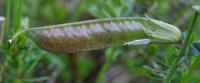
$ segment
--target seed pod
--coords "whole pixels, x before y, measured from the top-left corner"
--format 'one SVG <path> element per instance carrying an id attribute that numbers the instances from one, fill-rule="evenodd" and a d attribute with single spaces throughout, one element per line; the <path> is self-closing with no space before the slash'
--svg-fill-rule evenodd
<path id="1" fill-rule="evenodd" d="M 56 25 L 40 27 L 36 28 L 32 28 L 25 31 L 25 34 L 30 38 L 41 48 L 48 51 L 56 53 L 71 53 L 80 51 L 84 51 L 103 48 L 110 47 L 120 46 L 128 44 L 132 44 L 133 41 L 142 39 L 146 40 L 150 40 L 151 42 L 162 43 L 174 43 L 179 41 L 181 37 L 180 34 L 180 30 L 174 26 L 160 21 L 154 20 L 150 18 L 138 17 L 127 17 L 123 18 L 117 18 L 101 19 L 78 22 Z"/>

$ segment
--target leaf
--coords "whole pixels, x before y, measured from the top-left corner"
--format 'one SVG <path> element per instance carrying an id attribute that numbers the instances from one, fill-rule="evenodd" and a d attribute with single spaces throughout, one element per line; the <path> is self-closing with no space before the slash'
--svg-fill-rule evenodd
<path id="1" fill-rule="evenodd" d="M 192 44 L 189 45 L 189 49 L 188 50 L 190 55 L 195 56 L 199 56 L 200 54 L 200 40 L 195 42 L 192 42 L 196 39 L 193 37 L 191 38 L 194 38 L 190 40 L 193 40 L 189 42 Z M 188 33 L 184 32 L 182 34 L 182 41 L 185 41 L 187 34 Z"/>
<path id="2" fill-rule="evenodd" d="M 28 59 L 30 60 L 26 60 L 26 64 L 27 62 L 25 69 L 27 71 L 24 71 L 24 76 L 28 76 L 31 72 L 31 70 L 32 72 L 34 68 L 41 58 L 43 56 L 41 55 L 38 56 L 32 55 L 26 59 Z"/>
<path id="3" fill-rule="evenodd" d="M 80 51 L 85 51 L 104 48 L 108 47 L 112 47 L 121 46 L 129 42 L 142 39 L 150 39 L 151 43 L 176 43 L 180 41 L 181 37 L 180 30 L 175 26 L 166 23 L 161 21 L 155 20 L 150 18 L 138 17 L 124 17 L 122 18 L 111 18 L 92 20 L 64 24 L 48 26 L 33 28 L 25 30 L 25 34 L 30 38 L 41 48 L 48 51 L 58 53 L 70 53 Z"/>
<path id="4" fill-rule="evenodd" d="M 189 50 L 191 55 L 198 56 L 200 55 L 200 40 L 198 41 L 197 41 L 193 43 L 189 46 Z"/>

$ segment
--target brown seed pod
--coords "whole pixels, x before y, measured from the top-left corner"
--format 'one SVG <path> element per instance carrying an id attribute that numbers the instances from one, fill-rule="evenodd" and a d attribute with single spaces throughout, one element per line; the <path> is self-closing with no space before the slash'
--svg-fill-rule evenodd
<path id="1" fill-rule="evenodd" d="M 136 43 L 132 41 L 143 39 L 147 39 L 153 42 L 170 43 L 176 42 L 180 40 L 180 31 L 176 27 L 163 22 L 159 21 L 158 22 L 163 25 L 164 23 L 164 27 L 159 25 L 159 24 L 153 23 L 158 21 L 149 18 L 137 17 L 127 17 L 123 18 L 117 18 L 101 19 L 78 22 L 56 25 L 40 27 L 36 28 L 32 28 L 25 31 L 25 34 L 30 38 L 41 48 L 48 51 L 56 53 L 71 53 L 80 51 L 84 51 L 109 47 L 122 46 L 122 45 Z M 158 34 L 160 35 L 156 35 L 156 33 Z M 170 30 L 173 29 L 175 30 Z"/>

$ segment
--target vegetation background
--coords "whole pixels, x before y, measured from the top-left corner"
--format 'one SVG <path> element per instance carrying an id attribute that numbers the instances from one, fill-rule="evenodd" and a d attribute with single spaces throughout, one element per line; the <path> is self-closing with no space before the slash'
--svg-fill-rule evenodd
<path id="1" fill-rule="evenodd" d="M 1 67 L 0 74 L 0 81 L 3 83 L 72 83 L 92 83 L 96 82 L 103 83 L 157 83 L 161 83 L 177 54 L 178 50 L 172 45 L 167 44 L 165 45 L 161 44 L 157 45 L 153 44 L 140 46 L 132 46 L 126 47 L 126 46 L 111 48 L 107 48 L 98 50 L 76 53 L 73 57 L 67 56 L 73 54 L 64 55 L 60 55 L 47 52 L 39 48 L 29 39 L 23 35 L 21 35 L 11 43 L 7 41 L 16 33 L 24 28 L 28 28 L 49 25 L 66 23 L 84 20 L 95 19 L 100 18 L 123 17 L 144 16 L 145 13 L 150 17 L 161 20 L 174 25 L 180 28 L 182 32 L 186 31 L 191 21 L 194 11 L 192 9 L 192 5 L 200 5 L 200 0 L 0 0 L 0 63 Z M 191 43 L 196 43 L 191 45 L 189 50 L 186 55 L 183 57 L 177 70 L 172 78 L 172 83 L 200 83 L 200 74 L 199 59 L 200 45 L 197 41 L 200 37 L 199 31 L 200 21 L 198 18 L 193 35 L 192 36 Z"/>

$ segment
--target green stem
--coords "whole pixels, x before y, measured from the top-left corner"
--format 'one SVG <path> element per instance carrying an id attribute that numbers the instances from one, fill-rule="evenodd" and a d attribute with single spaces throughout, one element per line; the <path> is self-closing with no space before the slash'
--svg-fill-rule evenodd
<path id="1" fill-rule="evenodd" d="M 15 0 L 12 2 L 16 4 L 13 4 L 13 11 L 14 9 L 13 16 L 14 23 L 13 28 L 13 32 L 16 33 L 20 27 L 20 25 L 22 13 L 23 0 Z"/>
<path id="2" fill-rule="evenodd" d="M 11 7 L 10 9 L 11 5 L 11 0 L 6 0 L 6 20 L 5 25 L 6 29 L 5 27 L 5 32 L 4 36 L 9 36 L 10 35 L 9 33 L 10 29 L 9 31 L 10 27 L 9 25 L 10 21 L 10 13 Z"/>
<path id="3" fill-rule="evenodd" d="M 100 71 L 98 77 L 97 75 L 97 79 L 95 83 L 103 83 L 102 80 L 103 82 L 103 78 L 106 71 L 109 66 L 109 64 L 107 60 L 106 60 L 104 64 L 103 65 L 102 69 Z"/>
<path id="4" fill-rule="evenodd" d="M 173 75 L 177 68 L 180 61 L 183 55 L 184 56 L 185 55 L 187 48 L 189 45 L 190 38 L 193 30 L 194 28 L 194 26 L 198 17 L 199 13 L 198 15 L 198 11 L 197 13 L 196 11 L 192 21 L 191 25 L 190 25 L 188 33 L 184 44 L 183 45 L 183 46 L 175 60 L 169 71 L 164 80 L 164 83 L 170 83 L 170 81 Z"/>
<path id="5" fill-rule="evenodd" d="M 9 31 L 10 17 L 10 12 L 11 8 L 10 10 L 11 4 L 11 0 L 6 0 L 6 16 L 5 27 L 5 31 L 4 36 L 9 36 Z M 0 83 L 4 82 L 3 81 L 4 74 L 10 59 L 10 57 L 8 56 L 6 56 L 6 60 L 4 62 L 2 66 L 1 64 L 0 73 Z"/>

